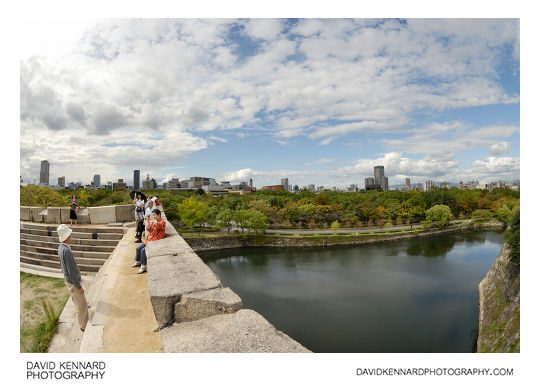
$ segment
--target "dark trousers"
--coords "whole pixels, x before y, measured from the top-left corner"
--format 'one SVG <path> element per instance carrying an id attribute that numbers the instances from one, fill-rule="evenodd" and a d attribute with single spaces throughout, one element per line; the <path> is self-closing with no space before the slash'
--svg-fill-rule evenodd
<path id="1" fill-rule="evenodd" d="M 147 263 L 147 258 L 145 249 L 146 245 L 144 243 L 142 244 L 136 248 L 136 254 L 135 259 L 136 261 L 140 261 L 141 265 L 146 265 Z"/>
<path id="2" fill-rule="evenodd" d="M 136 237 L 140 239 L 142 236 L 143 231 L 144 233 L 144 220 L 142 219 L 140 219 L 137 228 L 137 232 Z"/>

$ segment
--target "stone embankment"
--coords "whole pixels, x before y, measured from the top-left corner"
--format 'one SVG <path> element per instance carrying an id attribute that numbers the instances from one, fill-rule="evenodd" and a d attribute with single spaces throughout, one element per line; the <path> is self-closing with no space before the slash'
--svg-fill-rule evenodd
<path id="1" fill-rule="evenodd" d="M 520 352 L 520 269 L 509 261 L 509 246 L 505 243 L 495 262 L 479 285 L 479 334 L 477 342 L 477 352 Z"/>
<path id="2" fill-rule="evenodd" d="M 306 348 L 275 328 L 259 314 L 252 310 L 243 309 L 241 298 L 229 288 L 223 286 L 220 280 L 176 231 L 171 224 L 167 222 L 165 238 L 148 244 L 147 248 L 148 266 L 148 286 L 150 299 L 159 328 L 164 352 L 310 352 Z"/>
<path id="3" fill-rule="evenodd" d="M 386 233 L 370 233 L 354 235 L 343 235 L 339 234 L 310 236 L 306 235 L 298 236 L 277 236 L 269 234 L 260 234 L 256 235 L 252 234 L 239 235 L 209 236 L 199 235 L 191 237 L 186 236 L 185 240 L 193 250 L 197 252 L 246 247 L 306 247 L 321 246 L 344 245 L 361 245 L 409 239 L 446 233 L 460 231 L 483 230 L 502 230 L 503 224 L 499 222 L 477 223 L 473 222 L 465 225 L 453 225 L 446 227 L 427 230 L 411 230 L 406 232 Z"/>

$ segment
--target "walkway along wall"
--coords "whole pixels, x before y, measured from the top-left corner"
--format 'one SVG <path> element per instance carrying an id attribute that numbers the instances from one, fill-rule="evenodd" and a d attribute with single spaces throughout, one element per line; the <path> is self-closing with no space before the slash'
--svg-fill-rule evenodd
<path id="1" fill-rule="evenodd" d="M 177 232 L 171 224 L 167 221 L 165 238 L 148 244 L 146 249 L 148 260 L 148 283 L 150 298 L 156 319 L 160 325 L 163 348 L 165 352 L 310 352 L 306 348 L 283 333 L 277 330 L 257 312 L 245 309 L 239 296 L 229 288 L 223 286 L 220 280 Z M 162 211 L 162 216 L 166 221 L 166 214 Z"/>

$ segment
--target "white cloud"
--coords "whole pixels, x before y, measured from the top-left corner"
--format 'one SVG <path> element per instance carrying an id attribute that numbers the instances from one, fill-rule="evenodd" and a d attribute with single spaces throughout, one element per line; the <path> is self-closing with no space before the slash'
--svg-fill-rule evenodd
<path id="1" fill-rule="evenodd" d="M 313 160 L 309 161 L 306 161 L 301 164 L 303 165 L 311 165 L 330 164 L 335 163 L 338 161 L 336 159 L 332 158 L 322 158 Z"/>
<path id="2" fill-rule="evenodd" d="M 491 146 L 489 150 L 489 153 L 495 155 L 502 155 L 508 153 L 510 150 L 510 144 L 507 142 L 502 142 L 500 143 L 496 143 Z"/>
<path id="3" fill-rule="evenodd" d="M 210 144 L 195 133 L 213 131 L 210 140 L 219 141 L 224 131 L 234 131 L 239 136 L 255 133 L 288 140 L 303 135 L 323 145 L 350 133 L 391 133 L 406 127 L 414 113 L 446 110 L 455 108 L 519 102 L 519 96 L 506 93 L 497 75 L 501 49 L 508 46 L 519 54 L 519 20 L 409 20 L 405 26 L 394 20 L 302 19 L 287 35 L 283 21 L 274 19 L 231 20 L 219 19 L 172 19 L 112 20 L 92 21 L 79 27 L 72 23 L 41 23 L 35 26 L 39 31 L 55 31 L 52 35 L 44 32 L 42 40 L 32 28 L 26 30 L 22 48 L 20 105 L 21 109 L 21 174 L 36 175 L 36 159 L 70 159 L 72 165 L 98 160 L 102 168 L 112 175 L 141 158 L 160 151 L 168 162 L 179 161 Z M 384 141 L 390 151 L 425 154 L 494 145 L 520 130 L 516 125 L 492 126 L 476 129 L 464 123 L 433 123 L 430 133 L 407 129 L 411 137 Z M 240 53 L 237 40 L 230 40 L 231 27 L 240 28 L 258 44 L 252 52 Z M 75 162 L 72 146 L 82 137 L 85 145 Z M 55 50 L 48 38 L 65 34 Z M 68 162 L 64 169 L 66 174 L 77 174 L 78 170 Z M 159 156 L 150 162 L 157 167 L 164 164 Z M 116 147 L 104 147 L 103 143 L 114 143 Z"/>

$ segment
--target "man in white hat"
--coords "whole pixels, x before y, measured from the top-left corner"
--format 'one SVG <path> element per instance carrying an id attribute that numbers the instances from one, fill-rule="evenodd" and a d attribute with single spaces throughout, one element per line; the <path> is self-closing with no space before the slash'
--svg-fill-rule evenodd
<path id="1" fill-rule="evenodd" d="M 72 230 L 64 224 L 61 224 L 57 229 L 60 242 L 58 250 L 58 255 L 63 272 L 67 288 L 76 307 L 79 325 L 82 332 L 84 332 L 88 319 L 88 307 L 84 292 L 84 290 L 81 285 L 81 277 L 79 269 L 69 245 L 71 238 Z"/>

